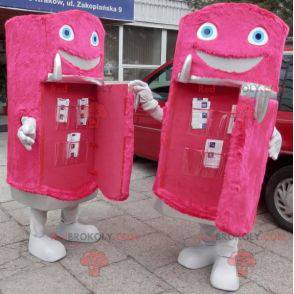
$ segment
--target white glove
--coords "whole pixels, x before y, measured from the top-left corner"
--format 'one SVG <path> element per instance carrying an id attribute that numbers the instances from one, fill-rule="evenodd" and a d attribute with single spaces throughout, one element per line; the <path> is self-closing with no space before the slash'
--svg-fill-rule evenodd
<path id="1" fill-rule="evenodd" d="M 144 82 L 139 80 L 134 80 L 129 83 L 129 90 L 134 92 L 136 96 L 136 99 L 138 99 L 144 111 L 151 111 L 155 109 L 157 107 L 158 103 L 153 97 L 152 92 L 147 83 Z M 137 107 L 135 104 L 135 108 Z"/>
<path id="2" fill-rule="evenodd" d="M 271 139 L 269 143 L 269 147 L 268 151 L 269 157 L 275 160 L 277 159 L 281 149 L 282 143 L 282 138 L 280 133 L 275 127 L 271 138 Z"/>
<path id="3" fill-rule="evenodd" d="M 36 134 L 36 121 L 34 118 L 30 117 L 22 117 L 21 122 L 22 122 L 22 126 L 19 129 L 17 133 L 17 135 L 21 143 L 22 143 L 26 150 L 30 151 L 32 150 L 32 146 L 35 142 Z"/>

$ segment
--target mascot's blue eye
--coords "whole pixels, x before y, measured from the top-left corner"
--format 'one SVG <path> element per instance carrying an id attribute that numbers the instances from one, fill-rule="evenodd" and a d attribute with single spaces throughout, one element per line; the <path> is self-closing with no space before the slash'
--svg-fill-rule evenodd
<path id="1" fill-rule="evenodd" d="M 256 28 L 255 28 L 249 33 L 248 38 L 248 42 L 253 45 L 261 46 L 266 44 L 268 41 L 268 37 L 267 33 L 263 28 L 259 27 L 258 27 Z"/>
<path id="2" fill-rule="evenodd" d="M 204 27 L 201 32 L 202 36 L 205 37 L 210 37 L 213 33 L 213 31 L 211 27 Z"/>
<path id="3" fill-rule="evenodd" d="M 59 33 L 60 38 L 61 38 L 66 41 L 72 41 L 74 38 L 74 33 L 72 28 L 68 25 L 65 25 L 60 28 Z"/>
<path id="4" fill-rule="evenodd" d="M 93 32 L 90 39 L 91 45 L 96 46 L 98 46 L 99 42 L 99 38 L 97 33 L 95 32 Z"/>
<path id="5" fill-rule="evenodd" d="M 203 23 L 199 28 L 197 32 L 197 37 L 202 40 L 212 40 L 216 38 L 217 36 L 217 29 L 215 25 L 211 23 Z"/>

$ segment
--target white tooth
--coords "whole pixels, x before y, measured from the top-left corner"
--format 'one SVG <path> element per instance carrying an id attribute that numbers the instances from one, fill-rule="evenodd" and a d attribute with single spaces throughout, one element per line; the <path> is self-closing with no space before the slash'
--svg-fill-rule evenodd
<path id="1" fill-rule="evenodd" d="M 271 96 L 271 90 L 265 87 L 260 87 L 256 90 L 255 99 L 256 99 L 255 106 L 255 117 L 260 124 L 263 120 L 266 114 L 268 106 L 269 101 Z"/>
<path id="2" fill-rule="evenodd" d="M 182 70 L 179 75 L 179 81 L 182 82 L 188 82 L 188 81 L 190 77 L 191 68 L 192 62 L 192 56 L 190 53 L 186 58 L 182 68 Z"/>
<path id="3" fill-rule="evenodd" d="M 60 80 L 62 77 L 62 73 L 61 58 L 59 53 L 58 52 L 55 56 L 54 61 L 53 78 L 56 80 Z"/>

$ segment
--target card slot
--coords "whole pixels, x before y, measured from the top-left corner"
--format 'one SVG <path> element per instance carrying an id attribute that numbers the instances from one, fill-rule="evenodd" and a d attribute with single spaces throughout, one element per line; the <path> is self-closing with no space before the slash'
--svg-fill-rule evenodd
<path id="1" fill-rule="evenodd" d="M 81 98 L 77 100 L 76 111 L 76 123 L 77 127 L 83 127 L 87 126 L 89 117 L 89 98 Z"/>
<path id="2" fill-rule="evenodd" d="M 214 110 L 210 110 L 209 112 L 207 126 L 207 135 L 210 137 L 219 138 L 223 138 L 227 133 L 230 115 L 231 114 L 223 111 Z"/>
<path id="3" fill-rule="evenodd" d="M 187 147 L 184 149 L 183 162 L 183 174 L 190 176 L 197 176 L 206 178 L 219 177 L 223 176 L 224 168 L 224 163 L 226 158 L 226 154 L 222 153 L 223 154 L 214 154 L 214 156 L 219 157 L 219 164 L 215 167 L 209 165 L 207 161 L 207 157 L 211 155 L 212 152 L 206 152 L 203 150 L 198 150 Z"/>
<path id="4" fill-rule="evenodd" d="M 209 178 L 217 178 L 222 176 L 223 174 L 225 165 L 224 164 L 227 155 L 225 153 L 219 154 L 216 153 L 212 154 L 209 152 L 204 152 L 204 155 L 203 162 L 200 174 L 202 177 Z M 215 162 L 217 162 L 216 166 L 214 166 L 208 163 L 210 155 L 211 156 L 218 159 L 215 159 Z"/>
<path id="5" fill-rule="evenodd" d="M 57 142 L 55 145 L 55 165 L 56 167 L 61 166 L 67 166 L 86 163 L 87 159 L 88 159 L 89 145 L 85 140 L 81 140 L 78 145 L 78 150 L 75 150 L 76 146 L 75 145 L 74 147 L 72 142 Z M 72 150 L 74 152 L 71 152 L 71 148 Z"/>

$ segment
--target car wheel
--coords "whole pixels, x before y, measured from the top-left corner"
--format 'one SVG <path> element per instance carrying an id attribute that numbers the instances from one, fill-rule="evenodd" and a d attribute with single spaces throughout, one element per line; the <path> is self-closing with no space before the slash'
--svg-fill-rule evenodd
<path id="1" fill-rule="evenodd" d="M 266 205 L 269 211 L 277 223 L 281 228 L 285 229 L 290 232 L 293 232 L 293 171 L 292 173 L 293 167 L 291 166 L 286 166 L 281 168 L 272 175 L 269 180 L 267 184 L 266 189 L 265 199 Z"/>

